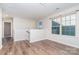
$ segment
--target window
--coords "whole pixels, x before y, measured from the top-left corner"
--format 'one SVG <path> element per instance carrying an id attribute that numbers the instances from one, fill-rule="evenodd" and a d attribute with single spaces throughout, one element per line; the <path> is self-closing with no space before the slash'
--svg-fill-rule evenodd
<path id="1" fill-rule="evenodd" d="M 67 16 L 63 17 L 62 18 L 62 35 L 69 35 L 74 36 L 75 34 L 75 25 L 76 15 L 74 14 L 70 15 Z"/>
<path id="2" fill-rule="evenodd" d="M 52 22 L 52 33 L 55 34 L 60 34 L 60 19 L 58 18 L 59 19 L 54 19 Z"/>
<path id="3" fill-rule="evenodd" d="M 62 17 L 62 19 L 61 18 L 56 18 L 52 20 L 52 32 L 53 34 L 60 34 L 60 30 L 62 35 L 69 35 L 69 36 L 75 36 L 75 22 L 76 22 L 76 14 L 71 14 L 72 15 L 64 16 L 64 17 Z M 60 22 L 60 20 L 63 20 Z M 60 25 L 62 25 L 60 26 Z M 61 27 L 61 28 L 60 28 Z"/>

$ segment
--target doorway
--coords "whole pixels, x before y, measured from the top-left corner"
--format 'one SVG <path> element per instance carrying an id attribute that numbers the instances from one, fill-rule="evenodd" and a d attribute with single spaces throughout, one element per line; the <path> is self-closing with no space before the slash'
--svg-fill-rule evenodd
<path id="1" fill-rule="evenodd" d="M 11 37 L 11 23 L 9 22 L 4 22 L 4 37 L 6 38 L 7 37 Z"/>
<path id="2" fill-rule="evenodd" d="M 12 29 L 13 25 L 12 27 L 13 23 L 12 19 L 8 19 L 7 21 L 3 20 L 3 34 L 2 45 L 5 46 L 7 44 L 12 44 L 13 42 L 13 34 L 12 36 L 13 33 L 13 29 L 12 31 L 13 27 Z"/>

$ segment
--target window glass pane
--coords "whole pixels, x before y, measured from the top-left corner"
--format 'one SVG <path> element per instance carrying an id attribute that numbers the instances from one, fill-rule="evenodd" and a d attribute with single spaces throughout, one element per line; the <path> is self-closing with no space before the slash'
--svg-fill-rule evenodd
<path id="1" fill-rule="evenodd" d="M 52 21 L 52 27 L 56 27 L 57 25 L 57 28 L 60 24 L 54 21 Z"/>
<path id="2" fill-rule="evenodd" d="M 52 33 L 57 34 L 59 34 L 59 27 L 52 27 Z"/>
<path id="3" fill-rule="evenodd" d="M 66 21 L 66 17 L 62 17 L 63 22 L 65 19 Z"/>
<path id="4" fill-rule="evenodd" d="M 52 20 L 56 22 L 57 19 L 54 19 Z"/>
<path id="5" fill-rule="evenodd" d="M 70 16 L 66 16 L 65 22 L 62 18 L 62 35 L 69 35 L 74 36 L 75 34 L 75 24 L 76 16 L 74 15 L 68 15 Z"/>
<path id="6" fill-rule="evenodd" d="M 66 20 L 70 20 L 70 16 L 66 16 Z"/>
<path id="7" fill-rule="evenodd" d="M 61 21 L 63 22 L 62 25 L 63 26 L 65 26 L 65 24 L 66 26 L 65 21 Z"/>
<path id="8" fill-rule="evenodd" d="M 71 25 L 75 25 L 75 20 L 72 20 L 71 23 Z"/>
<path id="9" fill-rule="evenodd" d="M 55 34 L 59 34 L 60 32 L 60 18 L 58 18 L 53 20 L 52 21 L 52 33 Z"/>
<path id="10" fill-rule="evenodd" d="M 66 26 L 70 26 L 71 21 L 66 21 L 66 25 L 65 23 Z"/>
<path id="11" fill-rule="evenodd" d="M 76 14 L 72 14 L 71 17 L 71 19 L 76 19 Z"/>
<path id="12" fill-rule="evenodd" d="M 65 17 L 62 17 L 62 26 L 65 26 L 65 19 L 66 21 Z"/>

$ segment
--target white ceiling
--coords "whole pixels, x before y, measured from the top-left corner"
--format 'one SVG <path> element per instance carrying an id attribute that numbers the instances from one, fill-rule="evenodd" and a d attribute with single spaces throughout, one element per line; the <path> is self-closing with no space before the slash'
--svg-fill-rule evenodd
<path id="1" fill-rule="evenodd" d="M 60 11 L 64 11 L 62 10 L 67 9 L 74 6 L 79 5 L 78 3 L 3 3 L 1 4 L 0 4 L 4 11 L 8 14 L 12 16 L 21 17 L 21 18 L 25 18 L 28 19 L 26 18 L 31 19 L 41 19 L 50 15 L 56 12 L 57 12 L 56 9 L 57 8 L 61 8 L 57 11 L 59 12 Z"/>

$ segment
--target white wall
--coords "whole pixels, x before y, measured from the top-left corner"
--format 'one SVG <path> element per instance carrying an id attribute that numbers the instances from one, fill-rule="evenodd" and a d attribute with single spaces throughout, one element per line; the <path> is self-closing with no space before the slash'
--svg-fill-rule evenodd
<path id="1" fill-rule="evenodd" d="M 30 41 L 31 43 L 34 42 L 42 40 L 45 40 L 46 36 L 45 34 L 45 30 L 43 28 L 43 23 L 40 25 L 39 22 L 43 22 L 44 21 L 42 20 L 37 20 L 36 23 L 36 28 L 35 29 L 31 29 L 30 32 Z"/>
<path id="2" fill-rule="evenodd" d="M 31 29 L 29 28 L 35 28 L 35 21 L 33 20 L 25 19 L 14 17 L 13 20 L 13 26 L 14 36 L 13 34 L 14 38 L 14 41 L 24 40 L 28 40 L 28 36 L 26 35 L 29 35 L 25 32 L 29 29 L 27 28 Z"/>
<path id="3" fill-rule="evenodd" d="M 30 42 L 34 42 L 38 41 L 46 39 L 45 38 L 45 31 L 42 29 L 31 29 L 30 32 Z"/>
<path id="4" fill-rule="evenodd" d="M 76 36 L 73 36 L 61 35 L 52 34 L 51 29 L 52 24 L 51 26 L 52 22 L 53 21 L 49 18 L 52 18 L 54 16 L 62 15 L 62 16 L 66 14 L 70 13 L 75 10 L 79 9 L 79 6 L 78 6 L 65 10 L 62 11 L 62 12 L 52 15 L 48 16 L 47 18 L 43 19 L 44 27 L 45 32 L 46 30 L 45 35 L 46 33 L 45 39 L 47 39 L 58 42 L 68 45 L 73 46 L 79 48 L 79 12 L 77 12 L 77 19 L 76 22 L 77 20 L 76 25 Z"/>
<path id="5" fill-rule="evenodd" d="M 0 49 L 2 46 L 2 9 L 0 7 Z"/>

